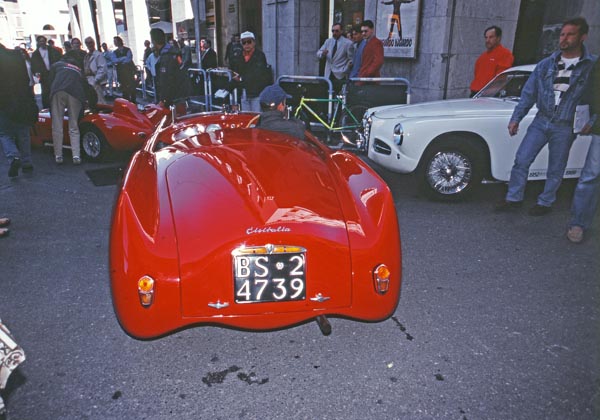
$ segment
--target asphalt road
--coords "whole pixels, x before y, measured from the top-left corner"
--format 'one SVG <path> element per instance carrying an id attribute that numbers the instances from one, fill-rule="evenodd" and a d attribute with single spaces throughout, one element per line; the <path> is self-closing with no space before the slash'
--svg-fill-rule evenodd
<path id="1" fill-rule="evenodd" d="M 332 318 L 333 333 L 325 338 L 314 322 L 279 331 L 260 333 L 213 327 L 190 328 L 156 340 L 138 341 L 122 331 L 113 312 L 108 281 L 108 233 L 116 186 L 94 187 L 84 172 L 102 165 L 92 164 L 55 166 L 48 151 L 34 152 L 35 173 L 11 181 L 5 176 L 9 166 L 3 158 L 0 163 L 0 216 L 12 217 L 11 237 L 0 239 L 0 314 L 26 352 L 27 360 L 10 379 L 5 395 L 11 419 L 459 419 L 596 419 L 600 417 L 600 231 L 597 217 L 593 238 L 579 245 L 569 244 L 564 234 L 574 182 L 564 183 L 554 212 L 542 218 L 531 218 L 524 210 L 515 214 L 493 214 L 491 205 L 502 195 L 503 185 L 486 185 L 470 201 L 452 204 L 432 202 L 417 194 L 414 177 L 381 172 L 393 191 L 401 227 L 403 247 L 403 282 L 401 302 L 392 318 L 380 323 L 362 323 Z M 528 187 L 527 200 L 532 205 L 540 183 Z"/>

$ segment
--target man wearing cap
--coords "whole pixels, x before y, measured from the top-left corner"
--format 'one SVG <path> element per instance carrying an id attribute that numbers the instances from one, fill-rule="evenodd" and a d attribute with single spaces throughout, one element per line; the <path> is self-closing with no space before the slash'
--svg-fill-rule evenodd
<path id="1" fill-rule="evenodd" d="M 305 130 L 303 122 L 295 118 L 288 118 L 287 114 L 286 99 L 291 97 L 278 85 L 274 84 L 266 87 L 260 94 L 259 99 L 262 111 L 257 127 L 269 130 L 281 132 L 298 138 L 303 139 Z"/>
<path id="2" fill-rule="evenodd" d="M 256 47 L 256 41 L 253 33 L 248 31 L 242 33 L 240 37 L 243 49 L 242 56 L 232 61 L 230 67 L 235 73 L 233 79 L 232 88 L 242 88 L 241 102 L 242 109 L 246 111 L 260 112 L 260 104 L 259 95 L 262 91 L 270 82 L 271 76 L 264 53 Z"/>

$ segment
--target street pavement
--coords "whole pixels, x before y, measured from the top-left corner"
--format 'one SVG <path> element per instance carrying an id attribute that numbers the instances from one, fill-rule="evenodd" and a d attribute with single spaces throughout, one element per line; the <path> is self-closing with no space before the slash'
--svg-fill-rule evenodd
<path id="1" fill-rule="evenodd" d="M 381 323 L 363 323 L 331 318 L 333 333 L 325 338 L 314 322 L 272 332 L 253 332 L 209 326 L 190 328 L 158 339 L 142 341 L 132 338 L 120 328 L 113 311 L 109 287 L 108 234 L 117 186 L 95 187 L 84 171 L 115 164 L 54 165 L 49 149 L 34 151 L 35 173 L 8 180 L 6 159 L 0 161 L 0 217 L 12 217 L 11 236 L 0 239 L 0 314 L 26 352 L 27 360 L 15 371 L 4 394 L 11 419 L 429 419 L 598 419 L 600 415 L 600 269 L 600 233 L 598 217 L 591 238 L 579 245 L 570 244 L 564 236 L 574 181 L 564 182 L 553 213 L 537 219 L 527 215 L 526 208 L 514 214 L 493 214 L 492 205 L 502 196 L 503 184 L 484 185 L 471 200 L 451 204 L 428 201 L 417 192 L 414 176 L 379 171 L 393 191 L 402 233 L 403 255 L 403 294 L 394 316 Z M 529 183 L 526 199 L 531 206 L 542 183 Z"/>

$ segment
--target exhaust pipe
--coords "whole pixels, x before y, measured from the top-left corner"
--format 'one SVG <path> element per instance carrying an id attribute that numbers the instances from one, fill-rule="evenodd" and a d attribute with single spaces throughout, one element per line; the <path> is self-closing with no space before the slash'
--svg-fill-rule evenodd
<path id="1" fill-rule="evenodd" d="M 327 336 L 331 334 L 332 329 L 331 325 L 328 320 L 324 315 L 321 315 L 316 318 L 316 321 L 323 335 Z"/>

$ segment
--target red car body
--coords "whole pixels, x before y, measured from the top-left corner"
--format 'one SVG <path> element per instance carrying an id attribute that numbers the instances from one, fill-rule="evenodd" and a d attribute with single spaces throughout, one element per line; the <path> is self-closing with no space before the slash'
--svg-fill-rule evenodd
<path id="1" fill-rule="evenodd" d="M 156 337 L 193 324 L 213 324 L 255 330 L 282 328 L 313 319 L 323 320 L 330 315 L 369 321 L 384 320 L 394 312 L 400 296 L 402 263 L 399 228 L 392 195 L 386 184 L 368 165 L 351 153 L 330 149 L 308 133 L 302 140 L 281 133 L 253 128 L 225 128 L 210 130 L 214 115 L 188 116 L 156 131 L 148 142 L 133 156 L 123 180 L 113 214 L 110 242 L 110 271 L 113 302 L 120 324 L 130 335 L 140 338 Z M 228 116 L 230 126 L 245 127 L 250 121 L 251 113 Z"/>
<path id="2" fill-rule="evenodd" d="M 79 122 L 82 155 L 89 160 L 101 160 L 109 155 L 113 151 L 121 152 L 138 150 L 152 133 L 163 116 L 169 114 L 169 110 L 163 106 L 154 104 L 146 105 L 143 111 L 138 110 L 136 105 L 119 97 L 112 105 L 98 105 L 95 111 L 87 111 Z M 48 144 L 52 144 L 52 124 L 49 109 L 44 109 L 39 114 L 37 123 L 32 131 L 32 145 L 37 146 Z M 70 141 L 68 127 L 68 118 L 65 114 L 63 121 L 63 146 L 70 147 Z"/>

